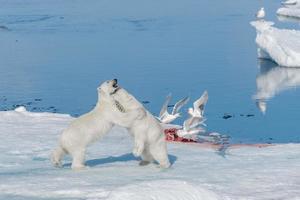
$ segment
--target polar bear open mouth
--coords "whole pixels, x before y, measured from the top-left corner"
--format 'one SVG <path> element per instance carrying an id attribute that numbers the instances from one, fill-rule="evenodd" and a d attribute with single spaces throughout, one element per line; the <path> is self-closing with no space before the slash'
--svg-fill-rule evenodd
<path id="1" fill-rule="evenodd" d="M 117 80 L 118 79 L 114 79 L 113 82 L 112 86 L 114 89 L 114 91 L 110 93 L 112 95 L 116 93 L 120 88 L 118 85 Z"/>

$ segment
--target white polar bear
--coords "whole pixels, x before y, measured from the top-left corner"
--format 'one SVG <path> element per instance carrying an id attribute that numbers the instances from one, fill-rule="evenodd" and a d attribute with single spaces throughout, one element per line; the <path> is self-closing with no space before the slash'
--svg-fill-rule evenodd
<path id="1" fill-rule="evenodd" d="M 170 167 L 170 163 L 168 158 L 166 142 L 162 127 L 156 118 L 148 111 L 143 107 L 143 105 L 124 89 L 120 88 L 115 92 L 110 94 L 113 103 L 114 101 L 116 105 L 114 109 L 117 108 L 120 114 L 127 113 L 132 113 L 135 111 L 144 111 L 144 114 L 140 113 L 139 117 L 136 117 L 132 122 L 133 116 L 129 120 L 125 121 L 121 121 L 123 124 L 119 124 L 120 121 L 113 121 L 114 123 L 128 128 L 129 133 L 133 134 L 134 140 L 134 145 L 133 154 L 136 156 L 141 156 L 142 160 L 139 165 L 145 165 L 151 163 L 149 162 L 157 161 L 162 168 L 166 168 Z M 115 119 L 123 118 L 119 116 Z M 132 114 L 128 114 L 129 116 Z"/>
<path id="2" fill-rule="evenodd" d="M 73 157 L 72 164 L 72 169 L 81 169 L 85 167 L 84 163 L 85 161 L 85 154 L 87 146 L 93 142 L 97 141 L 101 137 L 105 135 L 113 127 L 114 123 L 116 123 L 122 126 L 126 125 L 127 126 L 131 124 L 131 122 L 144 117 L 145 113 L 143 109 L 133 109 L 125 113 L 121 113 L 116 107 L 114 100 L 113 102 L 111 96 L 115 93 L 120 89 L 117 85 L 117 79 L 104 82 L 98 89 L 98 101 L 94 109 L 88 113 L 81 116 L 73 121 L 66 130 L 64 130 L 59 140 L 59 144 L 52 154 L 51 159 L 52 163 L 56 166 L 61 166 L 61 160 L 65 154 L 69 154 Z"/>

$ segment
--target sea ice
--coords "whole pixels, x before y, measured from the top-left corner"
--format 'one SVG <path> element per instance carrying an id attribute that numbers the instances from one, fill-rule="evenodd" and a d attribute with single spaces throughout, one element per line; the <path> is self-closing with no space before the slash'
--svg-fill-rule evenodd
<path id="1" fill-rule="evenodd" d="M 281 3 L 286 6 L 280 8 L 277 10 L 277 14 L 282 16 L 291 17 L 300 18 L 300 0 L 289 0 Z"/>
<path id="2" fill-rule="evenodd" d="M 255 27 L 257 34 L 256 38 L 256 42 L 258 46 L 258 58 L 270 58 L 274 61 L 281 66 L 290 67 L 300 67 L 300 31 L 283 29 L 279 29 L 272 26 L 275 23 L 266 21 L 254 21 L 250 24 Z"/>
<path id="3" fill-rule="evenodd" d="M 175 200 L 199 200 L 232 199 L 237 200 L 248 199 L 252 200 L 265 199 L 299 199 L 300 193 L 300 144 L 278 144 L 263 148 L 244 146 L 230 147 L 222 157 L 213 149 L 196 144 L 168 143 L 169 155 L 172 165 L 171 169 L 162 170 L 153 164 L 142 167 L 138 165 L 138 161 L 131 153 L 133 145 L 131 138 L 125 129 L 116 127 L 103 139 L 89 148 L 87 154 L 87 161 L 88 169 L 80 171 L 71 171 L 70 166 L 70 158 L 65 158 L 63 168 L 55 168 L 50 164 L 49 156 L 56 144 L 59 136 L 64 128 L 74 119 L 68 115 L 47 113 L 34 113 L 26 111 L 21 112 L 15 111 L 1 111 L 0 116 L 0 199 L 104 199 L 112 200 L 119 199 L 125 200 L 144 199 Z"/>

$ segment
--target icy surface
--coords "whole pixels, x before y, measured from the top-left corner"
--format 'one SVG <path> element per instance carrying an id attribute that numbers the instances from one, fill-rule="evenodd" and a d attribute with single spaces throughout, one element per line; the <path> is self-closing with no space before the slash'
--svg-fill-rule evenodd
<path id="1" fill-rule="evenodd" d="M 272 26 L 274 22 L 260 21 L 255 21 L 250 24 L 255 27 L 257 32 L 256 42 L 258 46 L 258 54 L 259 58 L 270 58 L 280 65 L 288 67 L 300 67 L 300 32 L 295 30 L 278 29 Z"/>
<path id="2" fill-rule="evenodd" d="M 277 14 L 280 15 L 289 17 L 293 17 L 300 18 L 300 0 L 290 0 L 282 3 L 287 6 L 282 7 L 277 10 Z"/>
<path id="3" fill-rule="evenodd" d="M 138 166 L 138 161 L 131 155 L 132 141 L 126 130 L 116 127 L 103 139 L 89 148 L 87 155 L 87 163 L 89 169 L 77 172 L 70 170 L 70 157 L 64 160 L 64 167 L 59 169 L 51 166 L 49 159 L 49 154 L 54 147 L 61 132 L 73 119 L 68 115 L 45 113 L 32 113 L 22 109 L 22 113 L 18 111 L 6 111 L 0 112 L 0 195 L 0 199 L 118 199 L 166 199 L 179 200 L 191 199 L 196 200 L 235 199 L 300 199 L 300 144 L 288 144 L 276 145 L 263 148 L 251 147 L 237 147 L 228 149 L 225 156 L 219 155 L 214 149 L 204 148 L 194 144 L 169 143 L 169 155 L 173 164 L 171 169 L 163 170 L 157 168 L 155 164 L 142 167 Z"/>

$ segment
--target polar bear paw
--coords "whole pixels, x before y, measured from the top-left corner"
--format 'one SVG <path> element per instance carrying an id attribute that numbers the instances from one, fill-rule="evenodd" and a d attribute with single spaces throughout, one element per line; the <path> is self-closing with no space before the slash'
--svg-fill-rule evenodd
<path id="1" fill-rule="evenodd" d="M 133 154 L 136 158 L 137 157 L 141 156 L 144 150 L 144 145 L 138 145 L 136 144 L 133 150 Z"/>
<path id="2" fill-rule="evenodd" d="M 161 163 L 160 162 L 159 167 L 163 169 L 167 169 L 170 168 L 171 164 L 170 165 L 169 161 L 166 161 Z"/>
<path id="3" fill-rule="evenodd" d="M 142 160 L 139 162 L 139 166 L 145 166 L 150 164 L 152 162 L 148 161 Z"/>
<path id="4" fill-rule="evenodd" d="M 51 160 L 52 163 L 54 167 L 61 168 L 62 168 L 62 164 L 61 161 Z"/>
<path id="5" fill-rule="evenodd" d="M 73 165 L 71 166 L 72 170 L 77 171 L 86 169 L 90 168 L 85 165 Z"/>

